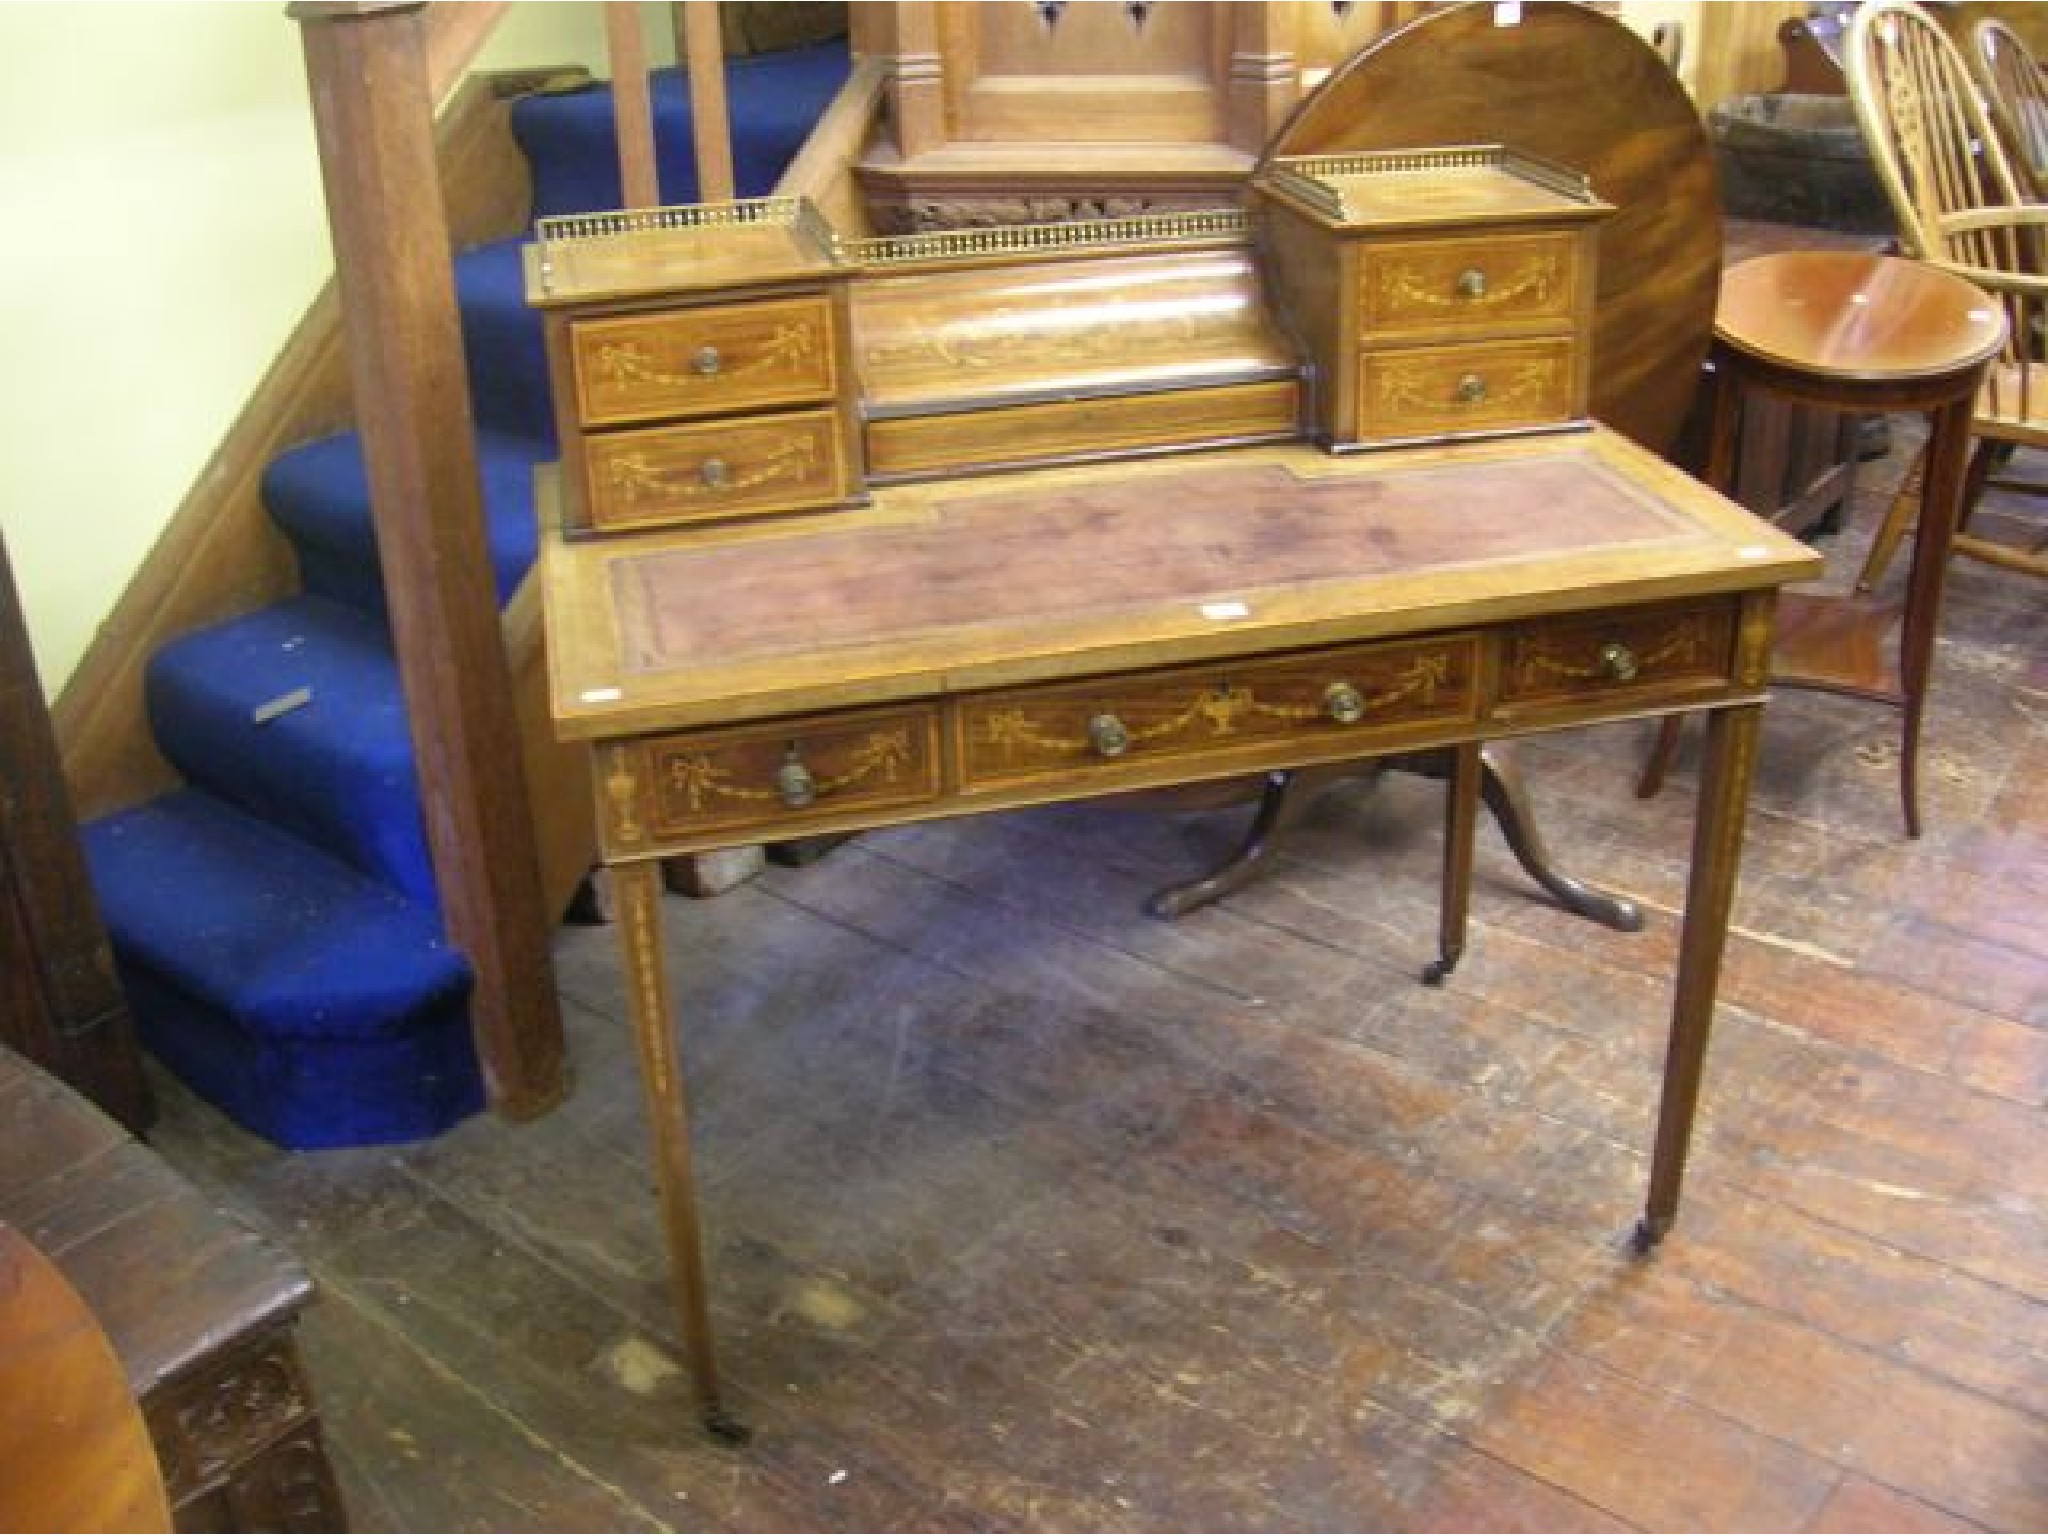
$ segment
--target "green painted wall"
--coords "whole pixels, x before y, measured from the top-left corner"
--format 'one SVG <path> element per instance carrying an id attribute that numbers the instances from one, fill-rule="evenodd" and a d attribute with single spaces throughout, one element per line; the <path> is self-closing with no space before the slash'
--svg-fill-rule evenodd
<path id="1" fill-rule="evenodd" d="M 282 3 L 0 4 L 0 55 L 10 62 L 0 105 L 0 267 L 0 515 L 46 692 L 54 697 L 332 269 L 299 33 Z M 594 5 L 515 4 L 479 61 L 480 68 L 579 62 L 601 69 L 602 17 Z"/>

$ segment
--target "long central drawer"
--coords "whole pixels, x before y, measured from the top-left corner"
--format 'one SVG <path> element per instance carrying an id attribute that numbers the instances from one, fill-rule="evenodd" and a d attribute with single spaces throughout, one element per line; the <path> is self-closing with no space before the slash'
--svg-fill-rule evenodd
<path id="1" fill-rule="evenodd" d="M 988 694 L 961 700 L 956 720 L 960 789 L 970 794 L 1123 768 L 1143 778 L 1172 767 L 1284 742 L 1313 750 L 1385 728 L 1474 719 L 1478 705 L 1476 636 L 1460 635 L 1343 648 L 1236 666 L 1223 664 Z"/>

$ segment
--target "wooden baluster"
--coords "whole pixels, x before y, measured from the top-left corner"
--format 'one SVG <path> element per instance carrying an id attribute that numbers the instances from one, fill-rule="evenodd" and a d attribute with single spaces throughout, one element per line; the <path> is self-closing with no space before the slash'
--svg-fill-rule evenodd
<path id="1" fill-rule="evenodd" d="M 470 1013 L 487 1088 L 495 1108 L 515 1116 L 543 1113 L 565 1091 L 563 1038 L 518 731 L 484 532 L 472 417 L 450 258 L 451 246 L 435 161 L 420 0 L 302 0 L 290 8 L 301 27 L 384 584 L 414 744 L 424 819 L 449 939 L 466 954 L 475 976 Z"/>
<path id="2" fill-rule="evenodd" d="M 659 189 L 647 57 L 639 6 L 634 3 L 606 3 L 603 8 L 611 73 L 623 203 L 628 207 L 657 207 L 662 201 Z"/>
<path id="3" fill-rule="evenodd" d="M 685 60 L 689 90 L 700 203 L 728 201 L 736 195 L 725 84 L 723 48 L 718 5 L 712 0 L 689 0 L 676 6 L 678 47 Z"/>

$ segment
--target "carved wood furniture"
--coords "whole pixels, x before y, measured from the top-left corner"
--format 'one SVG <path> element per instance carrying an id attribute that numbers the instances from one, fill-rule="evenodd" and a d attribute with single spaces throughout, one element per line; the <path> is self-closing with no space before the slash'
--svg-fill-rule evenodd
<path id="1" fill-rule="evenodd" d="M 1322 442 L 1343 447 L 1555 428 L 1584 423 L 1587 405 L 1598 219 L 1611 211 L 1575 172 L 1495 149 L 1271 159 L 1251 189 L 1269 269 L 1286 308 L 1314 325 L 1304 338 L 1321 386 L 1315 428 Z"/>
<path id="2" fill-rule="evenodd" d="M 1847 48 L 1851 99 L 1897 220 L 1906 254 L 1966 279 L 1991 295 L 2005 311 L 2007 348 L 1987 377 L 1971 425 L 1977 444 L 1963 488 L 1955 552 L 2037 576 L 2048 576 L 2048 531 L 2036 523 L 2004 538 L 1971 527 L 1972 513 L 1995 459 L 2015 448 L 2048 446 L 2048 366 L 2042 355 L 2043 322 L 2048 319 L 2048 263 L 2042 255 L 2048 232 L 2048 208 L 2029 201 L 1962 55 L 1931 14 L 1905 0 L 1869 0 L 1851 19 Z M 1873 591 L 1916 512 L 1916 476 L 1901 488 L 1873 542 L 1857 585 Z"/>
<path id="3" fill-rule="evenodd" d="M 1332 6 L 1320 0 L 1251 0 L 1247 3 L 970 3 L 966 0 L 904 0 L 903 4 L 858 3 L 850 8 L 855 51 L 880 63 L 888 82 L 887 130 L 855 167 L 874 229 L 890 234 L 984 225 L 1122 216 L 1236 206 L 1245 175 L 1311 80 L 1381 32 L 1430 7 L 1410 2 Z"/>
<path id="4" fill-rule="evenodd" d="M 92 1310 L 111 1341 L 152 1438 L 174 1520 L 180 1530 L 338 1531 L 347 1525 L 294 1334 L 298 1316 L 313 1294 L 310 1280 L 297 1264 L 261 1237 L 225 1216 L 160 1158 L 74 1091 L 16 1053 L 0 1047 L 0 1220 L 17 1228 L 49 1257 Z"/>
<path id="5" fill-rule="evenodd" d="M 836 380 L 853 379 L 867 491 L 830 505 L 731 504 L 707 522 L 691 475 L 610 528 L 578 509 L 590 486 L 572 451 L 544 483 L 543 573 L 557 729 L 591 745 L 599 841 L 613 869 L 682 1333 L 707 1422 L 736 1433 L 719 1400 L 685 1110 L 657 920 L 659 860 L 698 851 L 1411 753 L 1438 753 L 1450 780 L 1439 977 L 1461 951 L 1481 742 L 1598 721 L 1704 708 L 1714 723 L 1643 1241 L 1652 1244 L 1674 1217 L 1724 933 L 1778 586 L 1817 573 L 1818 559 L 1612 430 L 1518 421 L 1476 438 L 1453 398 L 1420 431 L 1436 444 L 1334 454 L 1303 442 L 1314 375 L 1287 346 L 1332 319 L 1276 282 L 1248 223 L 1221 215 L 835 243 L 793 209 L 755 205 L 542 229 L 529 296 L 546 310 L 559 380 L 592 321 L 690 325 L 732 303 L 774 302 L 788 271 L 749 264 L 723 289 L 677 257 L 704 250 L 709 272 L 769 226 L 845 301 Z M 564 445 L 597 433 L 588 392 L 561 398 Z M 1362 442 L 1385 436 L 1363 405 L 1349 419 Z M 1455 295 L 1463 259 L 1430 270 Z M 751 398 L 714 422 L 756 420 Z"/>
<path id="6" fill-rule="evenodd" d="M 749 204 L 642 214 L 636 260 L 693 276 L 698 302 L 684 304 L 673 286 L 651 301 L 634 265 L 615 271 L 605 264 L 616 243 L 577 237 L 583 227 L 615 231 L 617 220 L 569 218 L 549 222 L 555 238 L 527 248 L 529 290 L 538 296 L 564 290 L 579 296 L 575 309 L 549 308 L 546 323 L 554 396 L 562 405 L 562 461 L 567 478 L 565 527 L 604 531 L 844 504 L 863 482 L 852 410 L 842 270 L 831 259 L 829 238 L 805 211 L 786 203 Z"/>
<path id="7" fill-rule="evenodd" d="M 730 1430 L 719 1401 L 683 1094 L 658 922 L 658 858 L 735 843 L 873 827 L 1430 747 L 1470 748 L 1487 739 L 1698 706 L 1713 722 L 1643 1242 L 1652 1243 L 1674 1219 L 1734 874 L 1778 585 L 1817 573 L 1814 556 L 1612 432 L 1594 432 L 1336 458 L 1298 443 L 887 488 L 867 508 L 784 523 L 606 539 L 546 535 L 543 556 L 560 730 L 593 744 L 601 848 L 613 871 L 684 1341 L 707 1420 Z M 1475 786 L 1466 772 L 1453 798 L 1453 835 Z"/>
<path id="8" fill-rule="evenodd" d="M 2023 173 L 2036 202 L 2048 194 L 2048 75 L 2018 32 L 1999 18 L 1982 18 L 1971 24 L 1967 59 L 2015 166 Z"/>
<path id="9" fill-rule="evenodd" d="M 578 329 L 631 310 L 636 326 L 774 298 L 784 282 L 836 285 L 861 487 L 838 503 L 759 501 L 701 517 L 701 466 L 670 478 L 626 520 L 592 518 L 587 446 L 605 427 L 571 388 L 557 399 L 565 466 L 543 482 L 542 576 L 558 732 L 591 746 L 596 820 L 615 891 L 683 1344 L 707 1424 L 740 1435 L 720 1399 L 685 1103 L 659 925 L 659 862 L 680 853 L 1426 753 L 1449 780 L 1439 979 L 1462 951 L 1483 742 L 1583 724 L 1704 709 L 1710 739 L 1641 1246 L 1652 1246 L 1673 1221 L 1713 1007 L 1779 588 L 1819 572 L 1817 558 L 1619 433 L 1585 419 L 1606 387 L 1645 442 L 1668 443 L 1700 367 L 1717 263 L 1711 162 L 1702 127 L 1660 60 L 1622 27 L 1573 6 L 1535 5 L 1519 29 L 1504 8 L 1470 6 L 1415 28 L 1432 58 L 1470 48 L 1477 72 L 1451 71 L 1455 130 L 1395 144 L 1295 143 L 1369 117 L 1349 67 L 1295 116 L 1260 172 L 1256 220 L 1225 212 L 844 240 L 786 205 L 628 213 L 539 230 L 528 295 L 546 313 L 556 381 L 573 385 Z M 1616 155 L 1600 127 L 1541 125 L 1538 144 L 1470 132 L 1510 78 L 1521 124 L 1581 103 L 1580 54 L 1625 98 L 1638 141 Z M 1459 387 L 1492 349 L 1539 348 L 1554 386 L 1496 415 Z M 1405 351 L 1426 362 L 1427 393 L 1398 416 L 1360 380 Z M 1392 167 L 1367 153 L 1385 147 L 1419 170 L 1396 206 L 1346 200 Z M 1401 271 L 1424 298 L 1389 318 L 1367 304 L 1381 270 Z M 798 266 L 732 257 L 762 230 L 803 250 Z M 1532 154 L 1579 171 L 1600 160 L 1590 182 L 1522 176 Z M 1617 207 L 1594 275 L 1585 236 L 1605 202 Z M 1475 254 L 1474 208 L 1511 226 Z M 1449 192 L 1454 210 L 1415 225 L 1414 205 Z M 706 420 L 752 422 L 753 401 Z M 1569 79 L 1529 92 L 1550 61 Z M 1447 78 L 1423 69 L 1425 102 Z"/>
<path id="10" fill-rule="evenodd" d="M 1767 392 L 1810 405 L 1851 412 L 1924 411 L 1930 422 L 1909 580 L 1903 604 L 1862 595 L 1786 594 L 1773 677 L 1778 684 L 1819 688 L 1889 703 L 1902 709 L 1901 794 L 1907 833 L 1921 835 L 1918 761 L 1948 559 L 1963 492 L 1972 406 L 1985 374 L 2005 341 L 2005 316 L 1983 292 L 1948 272 L 1901 258 L 1838 252 L 1787 252 L 1755 259 L 1727 273 L 1715 336 L 1716 397 L 1708 475 L 1714 485 L 1731 482 L 1738 420 L 1748 395 Z M 1679 721 L 1670 717 L 1640 787 L 1653 794 L 1669 757 Z M 1899 630 L 1896 662 L 1886 657 L 1886 638 L 1895 624 Z"/>

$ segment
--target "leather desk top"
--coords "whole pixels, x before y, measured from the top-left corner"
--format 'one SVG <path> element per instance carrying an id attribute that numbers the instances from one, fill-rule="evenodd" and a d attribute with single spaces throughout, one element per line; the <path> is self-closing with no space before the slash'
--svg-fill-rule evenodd
<path id="1" fill-rule="evenodd" d="M 1817 575 L 1818 558 L 1614 433 L 1598 430 L 1480 445 L 1338 457 L 1298 444 L 887 488 L 867 508 L 714 531 L 545 542 L 543 558 L 556 716 L 562 735 L 592 737 L 868 704 L 1033 681 L 1783 584 Z"/>

